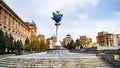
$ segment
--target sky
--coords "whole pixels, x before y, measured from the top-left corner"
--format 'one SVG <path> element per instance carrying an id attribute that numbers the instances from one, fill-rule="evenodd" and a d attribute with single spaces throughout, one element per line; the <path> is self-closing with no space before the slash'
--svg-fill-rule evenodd
<path id="1" fill-rule="evenodd" d="M 105 31 L 107 31 L 111 33 L 119 34 L 120 32 L 120 0 L 4 0 L 5 3 L 19 16 L 22 20 L 26 22 L 26 21 L 31 22 L 34 20 L 35 24 L 36 22 L 37 30 L 37 34 L 44 34 L 45 36 L 45 38 L 49 38 L 54 35 L 55 35 L 55 30 L 56 28 L 54 24 L 56 23 L 51 19 L 52 15 L 52 12 L 54 12 L 57 10 L 61 11 L 62 14 L 63 12 L 63 17 L 60 23 L 62 24 L 59 27 L 59 36 L 61 40 L 66 37 L 67 34 L 70 34 L 73 39 L 75 40 L 80 37 L 80 36 L 85 35 L 88 37 L 92 38 L 93 41 L 96 42 L 96 37 L 98 34 L 98 32 Z"/>

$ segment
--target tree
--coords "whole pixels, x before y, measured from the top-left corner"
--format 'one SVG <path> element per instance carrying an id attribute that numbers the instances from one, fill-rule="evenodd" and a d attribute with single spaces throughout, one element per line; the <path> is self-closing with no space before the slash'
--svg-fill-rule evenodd
<path id="1" fill-rule="evenodd" d="M 4 34 L 2 30 L 0 30 L 0 53 L 5 53 L 5 47 L 6 49 L 5 45 L 5 41 Z"/>
<path id="2" fill-rule="evenodd" d="M 27 38 L 26 37 L 25 44 L 24 46 L 26 47 L 24 47 L 27 51 L 29 46 L 30 40 Z"/>
<path id="3" fill-rule="evenodd" d="M 15 50 L 14 41 L 13 43 L 14 39 L 10 33 L 10 39 L 9 37 L 10 43 L 10 50 L 13 52 Z"/>
<path id="4" fill-rule="evenodd" d="M 78 38 L 76 41 L 76 42 L 80 42 Z"/>
<path id="5" fill-rule="evenodd" d="M 45 42 L 44 40 L 40 40 L 40 48 L 41 50 L 45 50 L 49 49 L 49 47 Z"/>
<path id="6" fill-rule="evenodd" d="M 10 48 L 10 44 L 9 46 L 10 42 L 9 38 L 6 32 L 4 37 L 5 41 L 5 47 L 8 53 L 10 49 L 8 48 Z"/>
<path id="7" fill-rule="evenodd" d="M 27 39 L 26 37 L 25 44 L 29 44 L 29 42 L 30 42 L 28 38 Z"/>
<path id="8" fill-rule="evenodd" d="M 27 50 L 32 51 L 34 51 L 45 50 L 49 48 L 46 44 L 44 40 L 39 40 L 35 35 L 31 35 L 31 36 L 28 40 L 28 37 L 25 41 L 25 45 Z"/>
<path id="9" fill-rule="evenodd" d="M 76 42 L 73 43 L 72 46 L 75 50 L 76 46 L 81 46 L 81 44 L 78 38 L 76 41 Z"/>
<path id="10" fill-rule="evenodd" d="M 32 50 L 30 49 L 35 50 L 35 46 L 36 42 L 35 44 L 36 36 L 35 35 L 31 35 L 30 40 L 29 49 Z"/>
<path id="11" fill-rule="evenodd" d="M 38 38 L 34 35 L 31 35 L 29 45 L 28 46 L 28 50 L 32 50 L 36 51 L 40 49 L 40 42 Z M 26 42 L 27 42 L 27 41 L 26 40 Z"/>
<path id="12" fill-rule="evenodd" d="M 23 48 L 22 41 L 21 40 L 17 40 L 17 42 L 13 43 L 16 45 L 15 48 L 20 50 L 21 49 Z"/>
<path id="13" fill-rule="evenodd" d="M 72 44 L 74 43 L 73 39 L 69 42 L 71 43 L 67 45 L 68 47 L 68 49 L 72 49 L 73 48 Z"/>
<path id="14" fill-rule="evenodd" d="M 36 51 L 40 50 L 40 42 L 36 37 L 35 43 L 35 47 Z"/>
<path id="15" fill-rule="evenodd" d="M 5 41 L 5 46 L 8 51 L 6 52 L 8 52 L 12 51 L 12 53 L 14 49 L 13 42 L 13 38 L 11 34 L 9 36 L 6 32 L 4 37 Z"/>
<path id="16" fill-rule="evenodd" d="M 5 53 L 6 49 L 8 53 L 11 49 L 12 53 L 14 49 L 13 42 L 13 38 L 10 33 L 10 35 L 7 34 L 7 31 L 5 34 L 1 29 L 0 32 L 0 52 L 1 52 Z"/>
<path id="17" fill-rule="evenodd" d="M 14 49 L 17 49 L 17 41 L 14 41 L 13 43 Z"/>

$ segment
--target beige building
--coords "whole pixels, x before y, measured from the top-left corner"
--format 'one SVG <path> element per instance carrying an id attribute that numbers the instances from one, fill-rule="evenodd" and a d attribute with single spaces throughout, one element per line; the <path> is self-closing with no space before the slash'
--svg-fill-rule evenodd
<path id="1" fill-rule="evenodd" d="M 80 36 L 80 39 L 79 40 L 82 46 L 88 48 L 94 46 L 94 43 L 93 43 L 91 38 L 89 38 L 86 36 Z"/>
<path id="2" fill-rule="evenodd" d="M 45 36 L 46 35 L 40 34 L 36 37 L 40 40 L 38 41 L 44 41 L 46 45 L 46 41 Z"/>
<path id="3" fill-rule="evenodd" d="M 70 34 L 66 35 L 66 38 L 63 39 L 63 45 L 67 47 L 71 42 L 73 39 L 72 39 Z"/>
<path id="4" fill-rule="evenodd" d="M 37 28 L 35 23 L 34 22 L 30 23 L 31 22 L 25 22 L 25 24 L 29 27 L 30 31 L 29 30 L 30 34 L 31 35 L 35 35 L 36 37 L 37 32 Z"/>
<path id="5" fill-rule="evenodd" d="M 55 35 L 51 37 L 53 47 L 55 45 L 57 40 Z"/>
<path id="6" fill-rule="evenodd" d="M 56 42 L 56 36 L 52 36 L 52 37 L 47 39 L 46 42 L 47 46 L 48 44 L 50 49 L 51 49 L 55 46 Z"/>
<path id="7" fill-rule="evenodd" d="M 99 32 L 97 38 L 96 36 L 97 42 L 98 44 L 102 46 L 105 46 L 106 44 L 106 42 L 105 35 L 109 33 L 107 32 L 106 32 L 102 31 L 104 32 Z"/>
<path id="8" fill-rule="evenodd" d="M 42 34 L 40 34 L 36 37 L 40 40 L 45 40 L 45 36 Z"/>
<path id="9" fill-rule="evenodd" d="M 97 38 L 96 36 L 97 40 L 97 43 L 101 46 L 116 46 L 117 41 L 116 41 L 117 39 L 117 35 L 112 33 L 106 32 L 102 31 L 104 32 L 99 32 Z"/>
<path id="10" fill-rule="evenodd" d="M 53 47 L 52 42 L 51 38 L 47 38 L 46 41 L 46 43 L 49 47 L 51 50 L 54 46 Z"/>
<path id="11" fill-rule="evenodd" d="M 0 0 L 0 28 L 1 30 L 9 35 L 10 34 L 13 36 L 14 40 L 22 40 L 23 44 L 25 40 L 28 36 L 28 39 L 30 35 L 35 34 L 36 36 L 36 30 L 37 30 L 35 25 L 31 24 L 32 25 L 25 25 L 28 24 L 24 22 L 10 7 L 9 9 L 9 6 L 2 1 L 4 0 Z"/>

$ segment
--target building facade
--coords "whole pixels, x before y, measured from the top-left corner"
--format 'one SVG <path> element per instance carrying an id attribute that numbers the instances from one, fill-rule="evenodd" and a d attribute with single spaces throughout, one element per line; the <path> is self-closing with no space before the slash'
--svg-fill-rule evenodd
<path id="1" fill-rule="evenodd" d="M 97 42 L 98 44 L 102 46 L 105 46 L 106 44 L 106 40 L 105 35 L 109 33 L 107 32 L 99 32 L 97 38 L 96 36 Z"/>
<path id="2" fill-rule="evenodd" d="M 72 39 L 70 34 L 66 35 L 66 38 L 63 39 L 63 45 L 67 47 L 69 44 L 70 46 L 71 41 L 73 41 L 73 39 Z"/>
<path id="3" fill-rule="evenodd" d="M 46 43 L 49 47 L 51 50 L 54 46 L 52 45 L 53 41 L 50 39 L 52 38 L 47 38 L 46 41 Z"/>
<path id="4" fill-rule="evenodd" d="M 119 47 L 120 45 L 120 34 L 117 34 L 117 39 L 118 41 L 117 40 Z"/>
<path id="5" fill-rule="evenodd" d="M 94 45 L 91 38 L 89 38 L 86 36 L 80 36 L 80 39 L 79 40 L 82 46 L 88 48 L 94 46 Z"/>
<path id="6" fill-rule="evenodd" d="M 40 40 L 45 40 L 45 36 L 42 34 L 40 34 L 36 37 Z"/>
<path id="7" fill-rule="evenodd" d="M 36 36 L 37 32 L 37 30 L 36 23 L 35 25 L 32 21 L 31 23 L 29 22 L 25 22 L 25 23 L 29 28 L 30 35 L 32 35 Z"/>
<path id="8" fill-rule="evenodd" d="M 56 36 L 52 36 L 51 38 L 46 39 L 46 44 L 49 45 L 50 50 L 51 49 L 55 46 L 56 42 L 57 41 Z"/>
<path id="9" fill-rule="evenodd" d="M 3 32 L 8 34 L 9 36 L 11 34 L 15 41 L 16 40 L 21 40 L 24 44 L 24 42 L 27 37 L 28 39 L 30 35 L 34 33 L 31 33 L 33 30 L 33 28 L 30 28 L 30 25 L 26 25 L 26 24 L 14 11 L 10 8 L 9 7 L 7 4 L 5 4 L 3 0 L 0 0 L 0 28 Z M 34 34 L 36 35 L 36 31 L 37 29 L 34 30 L 35 32 Z M 34 27 L 36 27 L 35 25 Z"/>
<path id="10" fill-rule="evenodd" d="M 101 46 L 116 46 L 117 44 L 117 40 L 116 42 L 117 38 L 117 35 L 112 33 L 106 32 L 102 31 L 104 32 L 99 32 L 97 38 L 96 36 L 97 40 L 97 43 Z"/>

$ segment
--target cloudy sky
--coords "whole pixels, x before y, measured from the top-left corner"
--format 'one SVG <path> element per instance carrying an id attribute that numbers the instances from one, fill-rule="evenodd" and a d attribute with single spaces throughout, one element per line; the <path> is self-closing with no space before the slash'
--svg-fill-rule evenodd
<path id="1" fill-rule="evenodd" d="M 61 22 L 61 26 L 59 28 L 59 33 L 60 39 L 63 39 L 67 34 L 71 34 L 71 35 L 74 40 L 78 38 L 82 35 L 87 35 L 87 36 L 92 38 L 95 43 L 96 37 L 98 32 L 105 31 L 107 31 L 111 33 L 120 33 L 120 0 L 4 0 L 16 14 L 20 16 L 23 20 L 23 21 L 27 22 L 26 21 L 30 22 L 33 20 L 34 20 L 37 26 L 38 34 L 44 34 L 46 37 L 47 38 L 52 36 L 55 35 L 55 22 L 51 19 L 52 15 L 52 12 L 57 10 L 61 11 L 64 15 L 63 14 L 63 18 Z"/>

